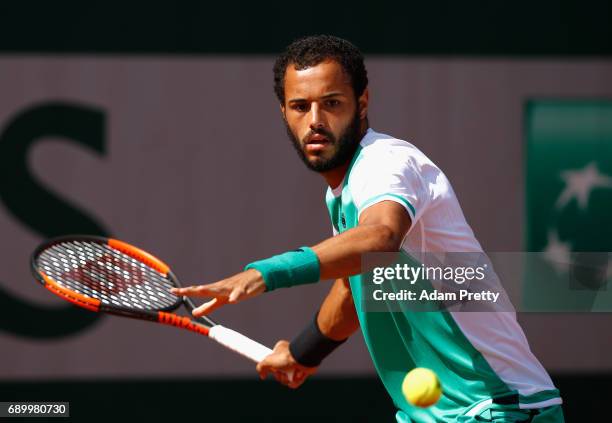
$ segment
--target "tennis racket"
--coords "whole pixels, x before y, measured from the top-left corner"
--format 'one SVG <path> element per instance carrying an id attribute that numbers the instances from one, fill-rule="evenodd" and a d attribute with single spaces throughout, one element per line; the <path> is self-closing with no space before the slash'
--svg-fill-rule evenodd
<path id="1" fill-rule="evenodd" d="M 264 359 L 273 350 L 235 331 L 218 324 L 206 316 L 194 319 L 171 313 L 183 304 L 190 313 L 196 306 L 189 297 L 177 297 L 169 291 L 171 287 L 181 287 L 178 279 L 166 264 L 154 256 L 132 245 L 115 239 L 91 236 L 66 236 L 47 241 L 39 246 L 32 255 L 31 264 L 34 276 L 47 289 L 61 298 L 87 310 L 156 322 L 192 331 L 205 336 L 257 363 Z"/>

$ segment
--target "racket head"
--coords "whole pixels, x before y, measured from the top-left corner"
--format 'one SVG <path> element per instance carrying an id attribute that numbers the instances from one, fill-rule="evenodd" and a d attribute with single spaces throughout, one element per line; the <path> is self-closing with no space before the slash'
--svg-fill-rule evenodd
<path id="1" fill-rule="evenodd" d="M 183 303 L 183 299 L 171 293 L 170 288 L 180 286 L 178 280 L 167 265 L 156 257 L 133 245 L 112 238 L 84 235 L 71 235 L 52 239 L 40 245 L 33 253 L 31 259 L 31 267 L 35 278 L 53 293 L 83 308 L 93 311 L 101 311 L 125 316 L 156 320 L 160 312 L 175 310 Z"/>

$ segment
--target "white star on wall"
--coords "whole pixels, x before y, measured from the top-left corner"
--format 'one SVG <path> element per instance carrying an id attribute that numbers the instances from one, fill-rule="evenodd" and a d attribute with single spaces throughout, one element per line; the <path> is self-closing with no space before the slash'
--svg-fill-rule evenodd
<path id="1" fill-rule="evenodd" d="M 565 188 L 557 199 L 556 208 L 561 210 L 575 198 L 580 209 L 587 209 L 590 195 L 593 189 L 600 188 L 605 188 L 612 189 L 612 177 L 601 173 L 597 167 L 596 162 L 591 162 L 583 168 L 579 170 L 569 170 L 561 172 L 561 177 L 565 183 Z M 570 242 L 562 242 L 559 238 L 555 228 L 549 230 L 547 244 L 543 252 L 545 258 L 554 269 L 556 273 L 560 275 L 568 271 L 571 260 L 571 252 L 572 250 Z M 612 277 L 612 259 L 608 262 L 607 277 Z"/>
<path id="2" fill-rule="evenodd" d="M 548 241 L 546 247 L 543 252 L 545 257 L 554 269 L 556 273 L 560 275 L 567 272 L 569 268 L 570 260 L 571 246 L 569 242 L 564 242 L 560 241 L 556 232 L 551 230 L 548 234 Z"/>
<path id="3" fill-rule="evenodd" d="M 599 172 L 595 162 L 591 162 L 584 168 L 580 170 L 565 171 L 561 173 L 561 177 L 565 182 L 566 186 L 555 204 L 558 210 L 568 204 L 575 197 L 581 210 L 587 207 L 590 194 L 593 189 L 598 188 L 612 188 L 612 178 Z"/>

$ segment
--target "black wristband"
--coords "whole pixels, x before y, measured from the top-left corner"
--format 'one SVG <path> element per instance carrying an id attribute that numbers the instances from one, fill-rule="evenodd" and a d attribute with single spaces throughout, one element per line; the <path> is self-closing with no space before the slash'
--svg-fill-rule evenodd
<path id="1" fill-rule="evenodd" d="M 296 361 L 300 364 L 307 367 L 316 367 L 332 352 L 347 340 L 337 341 L 323 335 L 318 326 L 317 322 L 318 312 L 311 323 L 303 329 L 299 335 L 290 342 L 289 349 L 291 354 Z"/>

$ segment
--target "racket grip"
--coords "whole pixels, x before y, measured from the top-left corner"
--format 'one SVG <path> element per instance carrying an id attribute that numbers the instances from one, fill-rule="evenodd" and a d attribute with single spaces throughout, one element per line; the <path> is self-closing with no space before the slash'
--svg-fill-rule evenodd
<path id="1" fill-rule="evenodd" d="M 220 325 L 215 325 L 209 329 L 209 337 L 231 350 L 232 350 L 257 363 L 263 360 L 268 355 L 273 352 L 271 349 L 235 331 Z"/>

